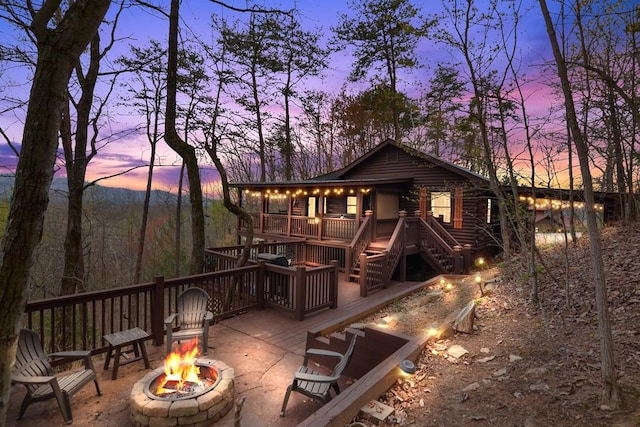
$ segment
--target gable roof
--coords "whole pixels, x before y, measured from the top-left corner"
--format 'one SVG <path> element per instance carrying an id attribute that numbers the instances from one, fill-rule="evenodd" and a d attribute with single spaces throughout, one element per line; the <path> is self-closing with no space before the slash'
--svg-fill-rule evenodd
<path id="1" fill-rule="evenodd" d="M 410 182 L 414 179 L 410 174 L 406 176 L 396 176 L 385 178 L 368 178 L 346 179 L 343 177 L 353 170 L 357 168 L 388 147 L 393 147 L 398 150 L 402 150 L 409 155 L 443 168 L 466 179 L 486 183 L 490 182 L 487 178 L 477 173 L 434 156 L 425 153 L 390 139 L 387 139 L 348 165 L 341 169 L 314 177 L 307 180 L 267 182 L 236 182 L 230 183 L 230 187 L 250 188 L 265 188 L 276 185 L 282 187 L 307 187 L 321 184 L 329 186 L 336 186 L 343 185 L 347 183 L 353 185 L 392 184 L 399 183 Z"/>
<path id="2" fill-rule="evenodd" d="M 489 182 L 488 178 L 468 169 L 459 166 L 440 158 L 430 155 L 401 143 L 398 143 L 391 139 L 387 139 L 362 156 L 343 168 L 339 170 L 313 178 L 312 180 L 324 181 L 325 180 L 334 180 L 339 179 L 346 174 L 368 160 L 387 147 L 391 146 L 403 151 L 411 156 L 419 158 L 444 168 L 467 179 Z"/>

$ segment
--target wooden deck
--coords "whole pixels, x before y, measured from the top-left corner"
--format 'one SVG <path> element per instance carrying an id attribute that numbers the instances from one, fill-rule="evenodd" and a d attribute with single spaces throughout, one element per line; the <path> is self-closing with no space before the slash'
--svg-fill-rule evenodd
<path id="1" fill-rule="evenodd" d="M 395 300 L 422 288 L 429 282 L 400 282 L 392 281 L 389 287 L 375 292 L 366 297 L 360 297 L 358 284 L 347 280 L 345 275 L 341 274 L 339 285 L 338 307 L 334 309 L 327 309 L 310 316 L 302 321 L 297 321 L 272 309 L 256 310 L 219 322 L 228 327 L 286 350 L 303 356 L 306 349 L 307 332 L 321 330 L 324 335 L 355 322 L 387 305 Z"/>

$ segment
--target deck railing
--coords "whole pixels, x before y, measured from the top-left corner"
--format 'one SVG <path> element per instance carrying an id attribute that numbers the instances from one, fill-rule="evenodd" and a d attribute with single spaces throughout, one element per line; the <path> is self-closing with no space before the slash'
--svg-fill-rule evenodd
<path id="1" fill-rule="evenodd" d="M 291 239 L 290 241 L 284 242 L 275 242 L 269 243 L 263 242 L 252 245 L 249 259 L 257 261 L 259 253 L 267 253 L 281 255 L 288 259 L 293 264 L 302 264 L 306 262 L 304 240 L 300 239 Z M 205 249 L 205 271 L 219 271 L 234 268 L 237 260 L 239 258 L 244 247 L 243 245 L 228 246 L 211 248 Z"/>
<path id="2" fill-rule="evenodd" d="M 46 353 L 67 350 L 91 350 L 95 353 L 106 352 L 106 346 L 103 340 L 104 335 L 136 327 L 149 331 L 155 345 L 162 345 L 164 334 L 164 317 L 177 311 L 177 298 L 180 292 L 191 286 L 200 287 L 207 291 L 210 297 L 210 308 L 214 313 L 214 321 L 251 308 L 263 306 L 262 297 L 262 279 L 260 266 L 252 265 L 238 269 L 223 271 L 167 280 L 161 277 L 156 278 L 153 282 L 104 290 L 51 298 L 27 302 L 22 326 L 38 332 Z"/>
<path id="3" fill-rule="evenodd" d="M 209 294 L 209 309 L 213 312 L 215 321 L 255 308 L 259 309 L 268 305 L 291 313 L 297 319 L 301 320 L 320 309 L 337 307 L 338 289 L 338 267 L 337 262 L 322 267 L 282 267 L 261 262 L 252 262 L 246 266 L 168 280 L 158 276 L 153 282 L 27 302 L 21 326 L 38 332 L 46 353 L 67 350 L 90 350 L 95 354 L 105 352 L 107 348 L 103 339 L 104 335 L 137 327 L 149 332 L 155 345 L 162 345 L 164 338 L 164 318 L 177 310 L 178 295 L 185 289 L 195 286 L 202 288 Z M 215 259 L 209 252 L 208 266 L 232 265 L 234 248 L 230 248 L 224 253 L 216 253 Z"/>
<path id="4" fill-rule="evenodd" d="M 297 320 L 303 320 L 308 315 L 316 311 L 326 308 L 337 308 L 338 276 L 337 262 L 333 261 L 332 265 L 316 267 L 297 266 L 293 268 L 266 264 L 264 290 L 265 304 L 290 313 Z"/>
<path id="5" fill-rule="evenodd" d="M 303 265 L 282 266 L 263 262 L 259 262 L 264 275 L 263 284 L 263 301 L 265 305 L 272 306 L 290 313 L 298 320 L 302 320 L 307 316 L 320 309 L 337 307 L 339 263 L 336 259 L 319 266 Z M 227 250 L 219 251 L 215 248 L 206 250 L 206 266 L 217 266 L 222 265 L 228 268 L 234 268 L 239 255 Z M 275 244 L 259 245 L 262 250 L 266 247 L 275 247 Z M 308 259 L 312 250 L 305 248 Z M 257 257 L 249 261 L 253 264 L 258 263 Z"/>
<path id="6" fill-rule="evenodd" d="M 254 221 L 254 230 L 257 232 L 279 235 L 310 238 L 319 240 L 328 239 L 333 239 L 349 241 L 353 238 L 356 232 L 356 219 L 344 217 L 315 217 L 279 214 L 252 214 Z M 240 227 L 241 231 L 246 230 L 245 224 L 241 220 Z"/>
<path id="7" fill-rule="evenodd" d="M 387 267 L 388 266 L 387 259 L 388 254 L 385 252 L 369 256 L 364 253 L 360 255 L 360 274 L 359 278 L 360 294 L 361 297 L 365 297 L 374 290 L 387 287 L 388 283 L 387 276 L 388 276 Z"/>

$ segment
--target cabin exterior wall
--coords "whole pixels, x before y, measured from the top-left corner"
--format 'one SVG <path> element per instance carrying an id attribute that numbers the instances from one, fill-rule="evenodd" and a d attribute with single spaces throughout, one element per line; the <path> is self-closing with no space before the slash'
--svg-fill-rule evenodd
<path id="1" fill-rule="evenodd" d="M 427 159 L 415 156 L 393 145 L 389 145 L 343 175 L 342 179 L 383 178 L 393 176 L 413 178 L 413 184 L 399 194 L 399 209 L 412 213 L 419 210 L 419 188 L 424 187 L 427 191 L 450 192 L 452 217 L 458 201 L 454 196 L 455 188 L 462 188 L 462 226 L 458 228 L 454 227 L 453 219 L 448 222 L 441 222 L 446 230 L 462 244 L 469 244 L 476 248 L 480 248 L 492 245 L 494 241 L 489 234 L 493 227 L 487 220 L 487 209 L 486 182 L 480 179 L 475 182 L 464 176 L 435 163 L 431 163 Z M 494 210 L 498 207 L 494 205 Z"/>

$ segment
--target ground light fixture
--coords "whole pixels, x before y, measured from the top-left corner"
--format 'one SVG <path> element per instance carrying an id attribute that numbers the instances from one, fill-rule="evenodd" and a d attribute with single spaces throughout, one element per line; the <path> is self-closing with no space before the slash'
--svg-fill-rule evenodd
<path id="1" fill-rule="evenodd" d="M 484 293 L 482 277 L 481 278 L 480 274 L 477 274 L 475 277 L 475 281 L 479 288 L 482 296 L 484 297 Z"/>
<path id="2" fill-rule="evenodd" d="M 400 362 L 400 367 L 403 372 L 407 374 L 414 374 L 416 371 L 416 367 L 414 363 L 410 360 L 406 359 Z"/>

